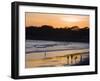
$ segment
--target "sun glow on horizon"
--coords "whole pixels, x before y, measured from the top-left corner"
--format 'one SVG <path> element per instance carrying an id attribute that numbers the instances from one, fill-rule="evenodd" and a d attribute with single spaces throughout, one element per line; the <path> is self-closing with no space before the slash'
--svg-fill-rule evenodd
<path id="1" fill-rule="evenodd" d="M 74 17 L 66 18 L 65 17 L 60 19 L 64 20 L 62 21 L 69 22 L 80 22 L 82 20 Z"/>
<path id="2" fill-rule="evenodd" d="M 59 28 L 70 27 L 77 26 L 81 28 L 88 27 L 89 27 L 89 16 L 87 15 L 81 15 L 69 14 L 71 15 L 67 14 L 57 14 L 43 13 L 35 13 L 33 12 L 29 13 L 31 12 L 26 12 L 25 15 L 25 25 L 26 27 L 31 26 L 36 26 L 49 25 L 54 27 L 55 28 Z"/>

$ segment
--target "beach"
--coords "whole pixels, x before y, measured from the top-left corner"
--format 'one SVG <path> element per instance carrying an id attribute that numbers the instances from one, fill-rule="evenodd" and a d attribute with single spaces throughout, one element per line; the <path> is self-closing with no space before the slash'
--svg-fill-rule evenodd
<path id="1" fill-rule="evenodd" d="M 26 47 L 25 62 L 25 68 L 29 68 L 42 67 L 52 67 L 67 66 L 83 65 L 89 65 L 89 44 L 87 43 L 83 43 L 67 42 L 61 42 L 49 41 L 31 40 L 27 40 L 26 43 Z"/>

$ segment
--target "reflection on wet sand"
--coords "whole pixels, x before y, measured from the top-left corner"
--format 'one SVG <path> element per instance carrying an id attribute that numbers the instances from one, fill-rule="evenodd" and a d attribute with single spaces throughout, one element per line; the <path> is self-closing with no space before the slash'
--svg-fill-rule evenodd
<path id="1" fill-rule="evenodd" d="M 26 54 L 26 58 L 25 62 L 26 60 L 25 65 L 26 68 L 41 67 L 49 67 L 62 66 L 66 66 L 81 65 L 89 65 L 89 52 L 83 52 L 81 53 L 68 54 L 64 55 L 66 54 L 63 55 L 50 57 L 46 56 L 45 56 L 42 58 L 37 59 L 33 59 L 35 55 L 33 54 Z M 41 55 L 43 55 L 42 53 Z"/>
<path id="2" fill-rule="evenodd" d="M 58 41 L 54 41 L 38 40 L 26 40 L 25 47 L 25 68 L 43 67 L 48 67 L 63 66 L 69 66 L 84 65 L 89 65 L 89 43 L 75 42 L 67 42 L 61 41 L 63 42 Z"/>

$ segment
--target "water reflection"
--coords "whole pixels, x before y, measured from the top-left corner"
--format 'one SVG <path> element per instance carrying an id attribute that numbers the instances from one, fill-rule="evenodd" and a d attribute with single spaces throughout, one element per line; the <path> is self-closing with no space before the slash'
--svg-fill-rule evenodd
<path id="1" fill-rule="evenodd" d="M 84 65 L 89 65 L 89 44 L 87 43 L 82 43 L 66 42 L 62 42 L 46 41 L 28 41 L 30 40 L 26 41 L 26 47 L 25 62 L 25 66 L 26 68 L 41 67 L 53 67 L 57 66 L 55 67 L 60 66 L 69 66 Z"/>
<path id="2" fill-rule="evenodd" d="M 48 67 L 61 66 L 66 66 L 71 65 L 69 66 L 78 65 L 89 65 L 89 53 L 80 53 L 76 54 L 71 54 L 67 55 L 69 54 L 62 56 L 48 57 L 43 58 L 39 59 L 32 59 L 29 57 L 29 53 L 26 57 L 26 68 L 37 67 Z"/>

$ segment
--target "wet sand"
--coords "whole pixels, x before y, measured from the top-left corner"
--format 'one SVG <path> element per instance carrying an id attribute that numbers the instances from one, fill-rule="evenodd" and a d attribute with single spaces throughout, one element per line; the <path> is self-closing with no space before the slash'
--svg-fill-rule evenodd
<path id="1" fill-rule="evenodd" d="M 26 40 L 25 47 L 26 45 L 25 50 L 25 68 L 29 68 L 44 67 L 52 67 L 63 66 L 84 65 L 89 65 L 89 45 L 88 43 L 72 42 L 66 42 L 52 41 L 36 40 Z"/>
<path id="2" fill-rule="evenodd" d="M 67 66 L 80 65 L 84 65 L 85 62 L 85 65 L 89 65 L 89 61 L 88 63 L 89 59 L 89 52 L 81 52 L 81 53 L 67 54 L 66 54 L 55 56 L 50 57 L 48 54 L 48 56 L 44 56 L 44 54 L 32 54 L 26 54 L 25 61 L 25 67 L 28 68 L 43 67 L 52 67 L 63 66 Z M 41 55 L 41 59 L 40 56 L 40 55 Z M 39 59 L 38 57 L 39 55 Z M 36 60 L 35 58 L 36 56 Z"/>

